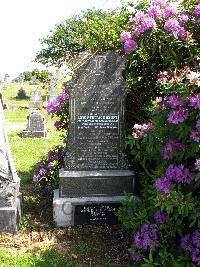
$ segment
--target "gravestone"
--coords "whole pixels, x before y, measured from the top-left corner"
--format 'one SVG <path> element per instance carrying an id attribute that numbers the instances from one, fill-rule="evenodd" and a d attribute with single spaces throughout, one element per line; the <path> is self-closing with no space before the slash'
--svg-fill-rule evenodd
<path id="1" fill-rule="evenodd" d="M 2 101 L 0 101 L 0 232 L 14 232 L 17 230 L 21 216 L 21 193 L 19 192 L 20 180 L 16 172 L 12 158 L 10 150 L 7 136 L 5 128 L 5 122 Z"/>
<path id="2" fill-rule="evenodd" d="M 28 122 L 27 129 L 21 133 L 21 137 L 47 137 L 47 131 L 45 127 L 45 120 L 43 115 L 37 109 L 33 109 L 29 115 L 28 114 L 28 118 L 27 116 Z"/>
<path id="3" fill-rule="evenodd" d="M 23 74 L 21 75 L 20 76 L 20 87 L 17 94 L 16 98 L 19 99 L 26 99 L 27 97 L 26 93 L 24 89 L 24 78 Z"/>
<path id="4" fill-rule="evenodd" d="M 124 197 L 125 192 L 130 193 L 134 193 L 134 175 L 133 171 L 129 170 L 129 164 L 126 156 L 124 142 L 125 134 L 124 130 L 125 102 L 127 92 L 126 85 L 121 74 L 124 68 L 124 60 L 119 56 L 110 50 L 109 52 L 88 60 L 79 70 L 76 74 L 76 78 L 67 85 L 70 96 L 69 110 L 70 116 L 70 121 L 64 169 L 60 170 L 59 179 L 59 190 L 54 192 L 54 219 L 57 226 L 63 226 L 86 223 L 109 222 L 113 221 L 114 214 L 118 207 L 120 202 Z"/>
<path id="5" fill-rule="evenodd" d="M 42 99 L 42 97 L 39 89 L 37 88 L 33 90 L 32 91 L 30 97 L 29 108 L 34 109 L 42 109 L 43 104 Z"/>
<path id="6" fill-rule="evenodd" d="M 51 73 L 48 78 L 49 78 L 50 85 L 49 86 L 49 93 L 50 91 L 49 101 L 50 101 L 54 100 L 57 96 L 56 91 L 56 87 L 58 79 L 57 75 L 55 74 L 57 73 Z"/>

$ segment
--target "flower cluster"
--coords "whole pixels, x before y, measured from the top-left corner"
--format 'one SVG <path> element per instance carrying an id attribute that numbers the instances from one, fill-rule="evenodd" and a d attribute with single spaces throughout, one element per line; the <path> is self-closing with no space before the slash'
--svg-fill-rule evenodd
<path id="1" fill-rule="evenodd" d="M 180 150 L 182 151 L 186 149 L 186 145 L 181 143 L 178 143 L 176 139 L 170 139 L 163 147 L 163 159 L 170 160 L 173 158 L 173 151 L 176 150 Z"/>
<path id="2" fill-rule="evenodd" d="M 194 179 L 192 179 L 192 174 L 183 164 L 177 165 L 170 164 L 165 173 L 162 177 L 157 179 L 156 182 L 156 190 L 159 192 L 169 193 L 172 187 L 174 181 L 175 182 L 181 184 L 199 185 L 197 182 L 196 184 Z"/>
<path id="3" fill-rule="evenodd" d="M 167 119 L 168 121 L 169 122 L 173 124 L 177 124 L 182 123 L 188 118 L 188 111 L 184 108 L 179 108 L 178 110 L 174 110 L 170 112 Z"/>
<path id="4" fill-rule="evenodd" d="M 196 16 L 200 16 L 200 4 L 198 4 L 195 8 L 194 13 Z"/>
<path id="5" fill-rule="evenodd" d="M 135 233 L 134 239 L 134 243 L 136 247 L 141 249 L 146 250 L 155 251 L 155 250 L 159 243 L 157 232 L 154 224 L 144 224 L 136 234 Z"/>
<path id="6" fill-rule="evenodd" d="M 159 1 L 155 0 L 152 5 L 147 11 L 147 13 L 141 12 L 136 13 L 135 16 L 130 18 L 128 24 L 134 28 L 133 31 L 126 32 L 122 32 L 120 36 L 120 40 L 124 43 L 123 50 L 126 52 L 130 52 L 135 50 L 139 46 L 134 39 L 147 31 L 152 29 L 156 30 L 161 21 L 163 29 L 170 33 L 171 33 L 175 36 L 182 37 L 180 38 L 185 38 L 188 33 L 182 25 L 187 22 L 189 18 L 188 14 L 183 12 L 178 15 L 178 10 L 171 5 L 171 4 L 164 1 Z M 194 10 L 195 15 L 199 15 L 199 4 Z"/>
<path id="7" fill-rule="evenodd" d="M 161 72 L 159 73 L 157 83 L 178 83 L 181 79 L 185 79 L 191 85 L 195 85 L 199 87 L 200 85 L 200 73 L 197 71 L 193 71 L 187 66 L 185 66 L 183 71 L 178 74 L 176 69 L 171 74 L 166 71 Z"/>
<path id="8" fill-rule="evenodd" d="M 152 131 L 153 129 L 154 128 L 152 123 L 146 123 L 142 124 L 135 124 L 133 128 L 132 136 L 135 138 L 138 138 L 144 136 L 142 137 L 146 137 L 148 133 Z"/>
<path id="9" fill-rule="evenodd" d="M 130 256 L 132 260 L 134 263 L 135 264 L 140 264 L 143 259 L 144 259 L 144 254 L 143 256 L 140 252 L 139 254 L 137 253 L 136 252 L 134 248 L 131 248 L 130 251 Z"/>
<path id="10" fill-rule="evenodd" d="M 68 94 L 64 92 L 63 92 L 57 96 L 54 100 L 48 102 L 46 109 L 48 114 L 56 113 L 57 115 L 61 113 L 62 111 L 62 103 L 66 103 L 64 102 L 69 99 L 69 94 Z"/>
<path id="11" fill-rule="evenodd" d="M 195 163 L 195 166 L 196 170 L 200 171 L 200 159 L 197 159 Z"/>
<path id="12" fill-rule="evenodd" d="M 196 129 L 191 131 L 191 135 L 190 136 L 192 140 L 199 143 L 200 141 L 200 120 L 197 120 L 196 125 Z"/>
<path id="13" fill-rule="evenodd" d="M 192 107 L 194 107 L 196 109 L 200 109 L 200 93 L 197 94 L 189 98 L 190 103 Z"/>
<path id="14" fill-rule="evenodd" d="M 192 261 L 198 265 L 200 265 L 200 229 L 196 229 L 192 234 L 188 234 L 182 237 L 180 246 L 181 246 L 182 249 L 190 253 L 192 260 Z"/>
<path id="15" fill-rule="evenodd" d="M 164 224 L 166 222 L 167 218 L 167 214 L 165 212 L 157 211 L 154 215 L 154 219 L 157 225 L 158 224 Z"/>
<path id="16" fill-rule="evenodd" d="M 36 163 L 35 168 L 35 170 L 32 179 L 33 182 L 42 186 L 44 186 L 48 185 L 49 190 L 53 188 L 57 185 L 58 169 L 62 167 L 63 163 L 64 156 L 65 154 L 64 149 L 62 146 L 58 146 L 53 150 L 49 151 L 47 157 L 40 162 Z"/>

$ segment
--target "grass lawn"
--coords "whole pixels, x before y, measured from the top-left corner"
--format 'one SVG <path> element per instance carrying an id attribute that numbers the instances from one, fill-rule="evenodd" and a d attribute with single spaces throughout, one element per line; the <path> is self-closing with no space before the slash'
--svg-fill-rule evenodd
<path id="1" fill-rule="evenodd" d="M 53 267 L 75 267 L 75 265 L 64 257 L 60 255 L 54 251 L 50 249 L 51 250 L 46 250 L 38 252 L 39 251 L 33 252 L 29 252 L 11 253 L 7 251 L 3 250 L 0 250 L 0 259 L 1 267 Z"/>
<path id="2" fill-rule="evenodd" d="M 11 104 L 18 105 L 14 108 L 8 108 L 5 112 L 6 121 L 10 145 L 17 172 L 21 179 L 21 191 L 23 195 L 23 214 L 18 234 L 0 233 L 0 267 L 47 267 L 91 267 L 124 267 L 128 266 L 127 251 L 127 246 L 130 240 L 126 233 L 125 234 L 120 225 L 113 226 L 105 225 L 96 226 L 90 225 L 78 226 L 63 228 L 55 228 L 53 219 L 52 196 L 42 195 L 32 182 L 32 176 L 35 164 L 42 159 L 53 146 L 61 144 L 63 138 L 53 125 L 53 122 L 44 109 L 41 111 L 45 118 L 48 131 L 48 138 L 21 138 L 19 134 L 26 128 L 27 121 L 27 117 L 30 111 L 28 108 L 28 99 L 24 100 L 16 100 L 12 95 L 16 96 L 19 88 L 19 84 L 11 84 L 3 92 L 3 100 L 8 106 Z M 33 87 L 25 83 L 24 87 L 28 96 Z"/>

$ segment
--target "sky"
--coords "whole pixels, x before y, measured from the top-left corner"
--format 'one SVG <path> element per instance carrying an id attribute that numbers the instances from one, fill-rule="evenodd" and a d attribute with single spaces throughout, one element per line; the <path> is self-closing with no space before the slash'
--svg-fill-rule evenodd
<path id="1" fill-rule="evenodd" d="M 41 67 L 30 61 L 33 61 L 37 51 L 41 50 L 41 45 L 39 39 L 49 34 L 56 24 L 65 20 L 74 14 L 78 14 L 82 10 L 93 7 L 102 8 L 112 8 L 120 6 L 120 0 L 0 0 L 0 36 L 1 34 L 0 43 L 0 79 L 3 79 L 5 74 L 9 74 L 12 78 L 17 76 L 20 73 L 27 70 L 31 70 L 35 67 Z"/>

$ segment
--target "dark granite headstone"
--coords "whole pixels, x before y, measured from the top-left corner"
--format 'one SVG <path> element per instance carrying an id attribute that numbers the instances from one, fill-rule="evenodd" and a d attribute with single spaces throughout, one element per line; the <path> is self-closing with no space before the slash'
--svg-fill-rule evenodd
<path id="1" fill-rule="evenodd" d="M 32 108 L 37 109 L 42 109 L 43 104 L 42 99 L 41 93 L 40 93 L 39 89 L 36 89 L 32 91 L 30 97 L 29 108 L 34 109 Z"/>
<path id="2" fill-rule="evenodd" d="M 109 212 L 101 216 L 102 209 L 99 210 L 98 205 L 102 203 L 101 199 L 104 198 L 103 205 L 108 207 L 113 204 L 112 197 L 123 197 L 125 193 L 133 193 L 134 189 L 134 173 L 129 170 L 129 165 L 125 151 L 125 127 L 124 122 L 125 110 L 124 110 L 127 91 L 126 85 L 122 75 L 124 68 L 124 60 L 118 55 L 111 51 L 102 54 L 89 59 L 79 70 L 76 74 L 76 79 L 65 85 L 70 95 L 69 111 L 70 117 L 70 122 L 68 135 L 64 170 L 60 170 L 59 191 L 60 200 L 55 199 L 54 203 L 56 208 L 55 213 L 61 217 L 57 219 L 58 225 L 62 225 L 62 218 L 60 214 L 61 209 L 57 203 L 63 203 L 62 198 L 69 202 L 69 198 L 73 198 L 71 203 L 74 207 L 74 216 L 72 220 L 74 224 L 91 221 L 93 211 L 97 214 L 98 212 L 99 221 L 109 221 L 112 216 L 109 217 Z M 79 202 L 74 199 L 88 198 L 94 200 L 94 204 L 91 203 L 87 213 L 77 211 Z M 84 210 L 88 202 L 85 202 L 79 210 Z M 80 219 L 82 213 L 84 218 Z M 90 209 L 91 215 L 88 215 Z"/>
<path id="3" fill-rule="evenodd" d="M 20 135 L 23 137 L 45 137 L 47 136 L 47 132 L 45 128 L 44 116 L 37 110 L 33 109 L 27 118 L 28 120 L 28 125 L 26 130 Z"/>

